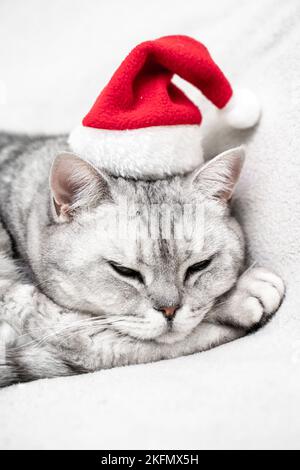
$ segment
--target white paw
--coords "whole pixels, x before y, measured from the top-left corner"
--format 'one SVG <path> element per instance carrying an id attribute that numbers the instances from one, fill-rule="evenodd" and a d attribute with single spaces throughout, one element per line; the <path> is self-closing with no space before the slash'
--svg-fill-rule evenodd
<path id="1" fill-rule="evenodd" d="M 285 291 L 285 287 L 281 278 L 267 269 L 256 267 L 245 272 L 238 281 L 235 295 L 236 305 L 239 313 L 239 321 L 242 327 L 250 328 L 263 323 L 266 321 L 276 312 L 280 305 L 284 296 Z"/>

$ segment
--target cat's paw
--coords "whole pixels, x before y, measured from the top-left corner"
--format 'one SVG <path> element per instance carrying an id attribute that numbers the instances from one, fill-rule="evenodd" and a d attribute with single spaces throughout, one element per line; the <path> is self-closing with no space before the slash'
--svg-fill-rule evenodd
<path id="1" fill-rule="evenodd" d="M 239 324 L 244 328 L 249 329 L 262 325 L 268 321 L 272 317 L 279 307 L 283 299 L 285 291 L 285 285 L 281 278 L 277 275 L 265 268 L 255 267 L 245 272 L 238 281 L 235 293 L 235 306 Z"/>

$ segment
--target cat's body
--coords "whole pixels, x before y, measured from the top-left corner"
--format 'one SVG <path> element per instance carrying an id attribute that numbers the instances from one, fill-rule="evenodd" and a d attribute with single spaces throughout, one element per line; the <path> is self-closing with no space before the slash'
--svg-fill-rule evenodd
<path id="1" fill-rule="evenodd" d="M 155 181 L 136 181 L 104 175 L 71 154 L 61 154 L 50 169 L 54 158 L 68 147 L 64 137 L 32 138 L 0 134 L 0 218 L 11 237 L 16 255 L 22 260 L 24 276 L 19 277 L 13 259 L 3 260 L 8 240 L 0 248 L 0 343 L 5 344 L 5 357 L 0 372 L 0 386 L 18 381 L 90 371 L 122 365 L 149 362 L 205 350 L 242 336 L 273 314 L 280 303 L 284 290 L 282 281 L 267 270 L 255 268 L 244 273 L 244 243 L 241 229 L 231 214 L 227 204 L 241 168 L 240 150 L 220 158 L 192 175 Z M 164 221 L 161 205 L 180 210 L 190 205 L 201 208 L 200 233 L 192 227 L 193 217 L 187 218 L 188 233 L 175 237 L 176 227 L 182 224 L 182 218 L 175 216 L 168 237 L 160 226 Z M 115 225 L 107 226 L 117 213 L 119 222 L 124 210 L 124 200 L 131 211 L 129 218 L 147 230 L 146 239 L 134 230 L 121 237 Z M 149 236 L 149 219 L 145 216 L 153 207 L 158 208 L 159 220 L 156 236 Z"/>

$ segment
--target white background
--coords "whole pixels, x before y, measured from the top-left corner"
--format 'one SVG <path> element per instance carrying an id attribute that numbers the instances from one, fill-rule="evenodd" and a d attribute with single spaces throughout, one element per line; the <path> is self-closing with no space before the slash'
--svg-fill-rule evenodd
<path id="1" fill-rule="evenodd" d="M 36 132 L 67 132 L 79 122 L 126 53 L 140 41 L 167 34 L 190 34 L 204 42 L 232 81 L 251 87 L 261 99 L 264 112 L 260 126 L 254 132 L 225 135 L 216 126 L 206 139 L 207 156 L 239 143 L 248 143 L 248 156 L 235 205 L 247 235 L 251 260 L 270 267 L 281 273 L 288 287 L 286 300 L 274 321 L 257 334 L 203 354 L 149 365 L 110 370 L 86 376 L 37 382 L 0 391 L 0 447 L 47 448 L 275 448 L 299 447 L 300 425 L 300 358 L 299 291 L 300 188 L 299 33 L 300 4 L 298 0 L 186 0 L 150 0 L 71 0 L 0 0 L 0 129 Z M 213 111 L 208 110 L 205 127 Z"/>

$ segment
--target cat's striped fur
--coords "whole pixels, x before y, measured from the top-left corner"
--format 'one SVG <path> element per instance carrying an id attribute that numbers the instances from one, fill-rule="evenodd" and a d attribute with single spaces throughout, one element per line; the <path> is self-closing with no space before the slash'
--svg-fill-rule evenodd
<path id="1" fill-rule="evenodd" d="M 284 288 L 281 280 L 267 270 L 254 268 L 241 275 L 244 269 L 244 245 L 242 231 L 230 212 L 227 202 L 241 167 L 242 149 L 224 154 L 194 174 L 155 182 L 127 180 L 104 175 L 71 154 L 63 154 L 52 171 L 50 191 L 49 176 L 54 158 L 68 149 L 65 137 L 34 137 L 0 134 L 0 215 L 1 219 L 0 238 L 0 385 L 5 386 L 16 382 L 92 371 L 115 366 L 154 361 L 202 351 L 244 335 L 273 314 L 282 299 Z M 172 237 L 166 239 L 160 230 L 157 238 L 144 239 L 138 236 L 125 239 L 103 229 L 103 217 L 111 218 L 113 209 L 122 207 L 124 199 L 131 208 L 136 204 L 147 209 L 154 205 L 167 204 L 172 208 L 200 202 L 204 209 L 201 243 L 199 232 L 180 239 Z M 166 306 L 176 306 L 176 314 L 171 321 L 162 314 Z M 118 265 L 134 270 L 137 276 L 121 274 Z M 204 260 L 210 261 L 202 270 L 188 271 Z M 147 223 L 142 216 L 139 220 L 143 225 Z"/>

